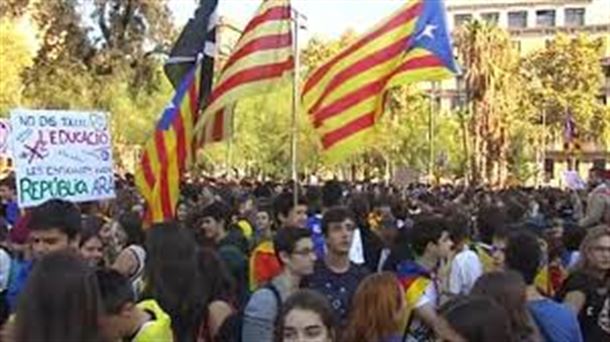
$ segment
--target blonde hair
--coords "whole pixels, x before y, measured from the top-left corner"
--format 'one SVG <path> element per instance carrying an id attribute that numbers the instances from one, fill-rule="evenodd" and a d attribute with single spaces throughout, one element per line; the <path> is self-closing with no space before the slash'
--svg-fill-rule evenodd
<path id="1" fill-rule="evenodd" d="M 575 266 L 575 270 L 577 270 L 589 273 L 594 271 L 595 267 L 592 263 L 589 256 L 594 245 L 596 241 L 605 236 L 610 237 L 610 227 L 605 225 L 589 229 L 580 246 L 580 258 Z"/>

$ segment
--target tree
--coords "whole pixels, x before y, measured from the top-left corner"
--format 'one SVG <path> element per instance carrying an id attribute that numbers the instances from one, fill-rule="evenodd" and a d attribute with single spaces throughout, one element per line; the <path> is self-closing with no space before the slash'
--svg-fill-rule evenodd
<path id="1" fill-rule="evenodd" d="M 518 72 L 518 57 L 515 51 L 511 49 L 508 33 L 496 27 L 474 20 L 457 30 L 456 43 L 459 59 L 465 71 L 464 77 L 469 100 L 472 106 L 469 127 L 472 140 L 471 175 L 474 184 L 484 181 L 494 184 L 503 185 L 508 175 L 508 153 L 510 145 L 510 139 L 509 130 L 511 117 L 518 109 L 517 105 L 520 94 L 519 80 L 515 76 Z"/>
<path id="2" fill-rule="evenodd" d="M 583 138 L 593 141 L 601 141 L 605 130 L 610 129 L 610 117 L 608 107 L 604 107 L 597 98 L 603 83 L 603 74 L 600 60 L 603 56 L 603 40 L 590 38 L 583 35 L 571 37 L 562 34 L 557 36 L 547 44 L 545 48 L 535 52 L 525 58 L 523 62 L 522 71 L 523 76 L 528 80 L 527 85 L 528 100 L 532 107 L 546 114 L 546 123 L 553 137 L 561 136 L 563 128 L 567 115 L 571 113 Z"/>
<path id="3" fill-rule="evenodd" d="M 0 70 L 0 115 L 6 115 L 11 108 L 23 105 L 23 81 L 22 74 L 25 69 L 31 66 L 36 52 L 37 46 L 35 39 L 35 33 L 25 20 L 5 17 L 0 19 L 0 53 L 0 63 L 3 67 Z"/>

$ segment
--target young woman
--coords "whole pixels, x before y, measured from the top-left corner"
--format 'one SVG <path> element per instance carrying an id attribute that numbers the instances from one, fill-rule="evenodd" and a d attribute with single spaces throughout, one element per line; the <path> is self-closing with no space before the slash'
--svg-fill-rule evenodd
<path id="1" fill-rule="evenodd" d="M 203 248 L 199 253 L 199 272 L 204 276 L 203 281 L 203 285 L 205 290 L 205 295 L 202 306 L 204 312 L 202 316 L 202 322 L 198 334 L 199 341 L 231 341 L 227 336 L 231 336 L 231 331 L 234 327 L 227 322 L 227 318 L 236 311 L 239 306 L 236 290 L 235 282 L 231 276 L 226 265 L 213 249 Z M 213 276 L 205 276 L 206 275 L 215 275 Z"/>
<path id="2" fill-rule="evenodd" d="M 79 253 L 87 263 L 92 267 L 103 267 L 104 261 L 103 245 L 101 237 L 99 235 L 99 227 L 85 225 L 81 234 L 81 238 L 79 244 Z"/>
<path id="3" fill-rule="evenodd" d="M 482 275 L 476 282 L 470 294 L 490 297 L 507 311 L 510 319 L 510 324 L 514 334 L 516 335 L 519 341 L 526 342 L 543 341 L 537 330 L 536 325 L 527 309 L 526 300 L 526 285 L 521 275 L 513 271 L 507 271 L 505 272 L 493 272 Z"/>
<path id="4" fill-rule="evenodd" d="M 123 249 L 111 267 L 130 279 L 135 292 L 138 297 L 143 287 L 143 278 L 146 259 L 146 251 L 143 246 L 145 236 L 142 227 L 142 222 L 138 214 L 133 212 L 123 213 L 119 219 L 119 223 L 127 235 L 126 248 Z"/>
<path id="5" fill-rule="evenodd" d="M 352 300 L 349 320 L 342 341 L 349 342 L 367 341 L 374 342 L 381 342 L 400 341 L 402 337 L 402 324 L 404 320 L 406 307 L 402 288 L 395 275 L 389 272 L 384 272 L 368 276 L 361 282 Z"/>
<path id="6" fill-rule="evenodd" d="M 312 290 L 304 289 L 296 292 L 289 297 L 283 305 L 283 309 L 277 323 L 278 323 L 276 341 L 281 342 L 332 342 L 337 341 L 336 336 L 336 330 L 334 313 L 327 299 L 319 293 Z"/>
<path id="7" fill-rule="evenodd" d="M 445 336 L 439 336 L 440 341 L 487 342 L 512 342 L 516 340 L 511 328 L 509 316 L 506 310 L 489 297 L 473 296 L 461 297 L 451 300 L 441 307 L 440 314 L 448 325 L 448 328 L 455 333 Z"/>
<path id="8" fill-rule="evenodd" d="M 98 325 L 102 311 L 102 304 L 94 270 L 85 263 L 78 255 L 67 252 L 56 252 L 48 255 L 37 263 L 29 279 L 24 292 L 21 297 L 13 324 L 7 327 L 7 340 L 19 342 L 36 341 L 102 341 Z"/>
<path id="9" fill-rule="evenodd" d="M 610 227 L 601 226 L 589 230 L 581 245 L 580 252 L 580 257 L 574 269 L 566 280 L 558 295 L 559 299 L 570 306 L 578 315 L 582 333 L 585 341 L 603 341 L 610 340 Z"/>
<path id="10" fill-rule="evenodd" d="M 176 342 L 195 341 L 198 334 L 204 303 L 205 289 L 203 285 L 203 278 L 198 270 L 199 264 L 198 246 L 190 232 L 172 223 L 154 225 L 149 231 L 146 242 L 148 257 L 146 268 L 146 287 L 144 293 L 144 299 L 155 299 L 160 306 L 171 318 L 172 331 Z"/>

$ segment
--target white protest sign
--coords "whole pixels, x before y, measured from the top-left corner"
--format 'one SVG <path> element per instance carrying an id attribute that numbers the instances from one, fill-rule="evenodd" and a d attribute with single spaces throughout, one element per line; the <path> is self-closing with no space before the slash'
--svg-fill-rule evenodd
<path id="1" fill-rule="evenodd" d="M 11 158 L 11 149 L 10 144 L 11 128 L 10 119 L 0 119 L 0 158 Z"/>
<path id="2" fill-rule="evenodd" d="M 16 109 L 11 112 L 13 155 L 17 181 L 18 200 L 20 207 L 31 207 L 53 198 L 59 198 L 77 202 L 106 199 L 115 197 L 111 139 L 107 116 L 101 112 L 84 112 Z"/>
<path id="3" fill-rule="evenodd" d="M 577 171 L 571 170 L 567 170 L 569 171 L 564 171 L 564 174 L 563 174 L 567 187 L 573 190 L 582 190 L 587 188 L 587 184 L 580 176 Z"/>

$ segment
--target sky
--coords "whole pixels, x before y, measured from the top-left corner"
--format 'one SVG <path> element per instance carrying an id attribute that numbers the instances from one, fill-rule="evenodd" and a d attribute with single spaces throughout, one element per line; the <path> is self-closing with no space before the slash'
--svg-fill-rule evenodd
<path id="1" fill-rule="evenodd" d="M 352 29 L 359 33 L 363 33 L 404 4 L 406 0 L 292 0 L 292 6 L 306 17 L 306 29 L 300 32 L 300 38 L 303 43 L 313 36 L 317 36 L 330 39 L 337 38 L 348 29 Z M 235 21 L 243 27 L 252 16 L 261 2 L 257 0 L 219 0 L 219 15 L 228 17 Z M 194 13 L 198 0 L 169 0 L 170 7 L 173 12 L 177 26 L 181 27 Z"/>

